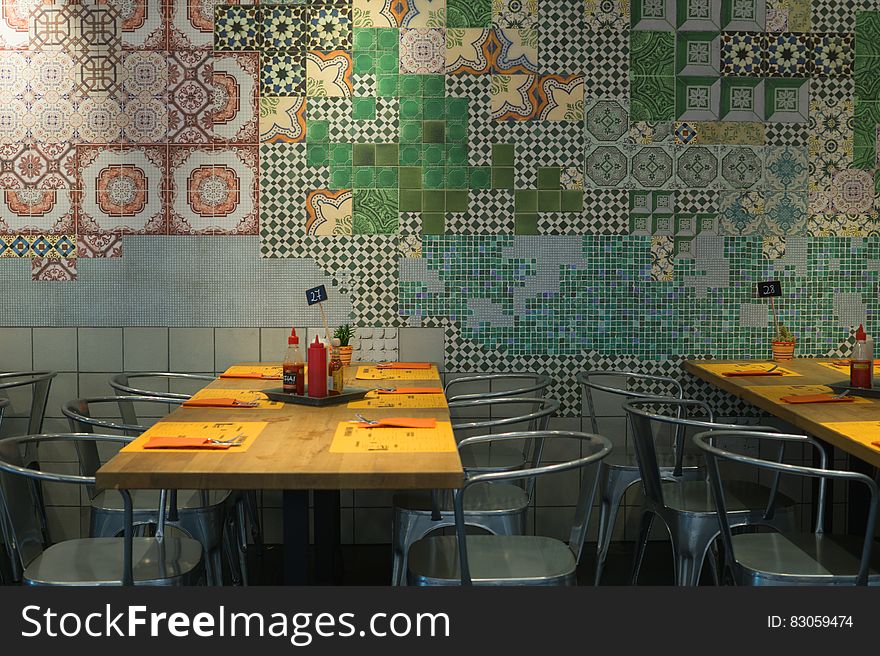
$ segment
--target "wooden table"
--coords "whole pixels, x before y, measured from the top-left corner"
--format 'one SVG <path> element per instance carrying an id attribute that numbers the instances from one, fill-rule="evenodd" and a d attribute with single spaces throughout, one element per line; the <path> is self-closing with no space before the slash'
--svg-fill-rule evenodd
<path id="1" fill-rule="evenodd" d="M 848 373 L 835 371 L 819 363 L 833 360 L 821 359 L 796 359 L 779 365 L 802 375 L 797 377 L 789 376 L 727 377 L 707 369 L 706 365 L 725 363 L 752 364 L 757 368 L 769 368 L 772 364 L 765 361 L 689 360 L 683 363 L 683 369 L 699 378 L 736 396 L 791 424 L 797 428 L 850 455 L 850 468 L 874 476 L 874 468 L 880 467 L 880 448 L 873 446 L 869 437 L 855 438 L 825 425 L 834 422 L 880 421 L 880 399 L 869 398 L 867 403 L 809 404 L 788 404 L 771 399 L 757 392 L 755 388 L 767 386 L 792 385 L 828 385 L 849 382 Z M 851 495 L 849 511 L 849 530 L 858 533 L 859 523 L 863 523 L 865 511 Z M 850 491 L 861 497 L 863 490 L 856 491 L 860 486 L 853 486 Z"/>
<path id="2" fill-rule="evenodd" d="M 329 449 L 338 423 L 353 419 L 357 411 L 371 418 L 395 416 L 434 417 L 439 421 L 449 421 L 447 408 L 352 410 L 345 403 L 322 408 L 287 404 L 280 410 L 258 409 L 178 408 L 161 421 L 263 421 L 269 424 L 246 452 L 235 453 L 234 449 L 221 453 L 192 452 L 188 453 L 119 453 L 97 471 L 97 486 L 102 489 L 188 489 L 283 490 L 285 559 L 285 583 L 306 584 L 309 537 L 308 490 L 315 490 L 315 539 L 318 559 L 334 558 L 332 554 L 322 553 L 324 538 L 333 543 L 339 540 L 339 489 L 412 489 L 457 488 L 463 483 L 463 470 L 457 452 L 429 453 L 331 453 Z M 208 384 L 207 388 L 260 390 L 280 386 L 280 381 L 252 379 L 218 379 Z M 365 387 L 381 387 L 389 382 L 354 379 L 357 365 L 346 368 L 346 385 Z M 398 382 L 409 387 L 440 386 L 440 380 Z"/>

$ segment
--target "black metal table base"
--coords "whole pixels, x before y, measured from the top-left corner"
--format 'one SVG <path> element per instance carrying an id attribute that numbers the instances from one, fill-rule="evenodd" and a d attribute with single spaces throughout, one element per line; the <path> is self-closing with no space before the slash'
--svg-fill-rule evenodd
<path id="1" fill-rule="evenodd" d="M 283 537 L 283 580 L 285 585 L 306 585 L 310 584 L 327 585 L 339 584 L 342 580 L 343 570 L 340 527 L 340 490 L 316 490 L 313 494 L 315 561 L 314 572 L 310 571 L 309 563 L 310 529 L 309 506 L 309 490 L 285 490 L 282 497 Z"/>

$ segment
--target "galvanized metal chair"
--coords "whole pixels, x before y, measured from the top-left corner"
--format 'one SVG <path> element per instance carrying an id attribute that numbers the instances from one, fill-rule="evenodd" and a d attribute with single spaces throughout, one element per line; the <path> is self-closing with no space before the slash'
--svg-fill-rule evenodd
<path id="1" fill-rule="evenodd" d="M 135 522 L 158 524 L 162 512 L 168 512 L 164 522 L 177 528 L 199 541 L 204 547 L 209 585 L 222 585 L 222 556 L 226 506 L 230 495 L 228 491 L 184 490 L 161 491 L 155 490 L 132 490 L 131 494 L 134 505 Z M 169 398 L 125 395 L 74 399 L 62 405 L 62 412 L 68 419 L 72 430 L 79 433 L 91 433 L 96 428 L 103 431 L 120 431 L 131 440 L 149 428 L 139 423 L 134 413 L 136 404 L 176 406 L 183 401 Z M 90 536 L 95 537 L 111 537 L 119 535 L 124 527 L 124 508 L 117 490 L 96 491 L 93 487 L 87 487 L 90 498 Z M 97 443 L 77 443 L 80 470 L 83 476 L 93 477 L 102 464 Z M 119 410 L 119 414 L 129 419 L 120 421 L 108 416 L 94 417 L 99 408 L 109 407 Z M 230 565 L 237 571 L 238 563 L 231 560 Z"/>
<path id="2" fill-rule="evenodd" d="M 531 372 L 511 372 L 507 373 L 479 374 L 460 377 L 449 381 L 444 388 L 447 401 L 458 401 L 490 398 L 513 397 L 542 397 L 547 388 L 551 383 L 550 377 L 543 374 Z M 455 389 L 465 385 L 471 386 L 471 391 L 465 392 L 453 393 Z M 486 388 L 473 391 L 473 387 Z"/>
<path id="3" fill-rule="evenodd" d="M 0 394 L 7 394 L 12 391 L 31 386 L 30 395 L 30 408 L 28 414 L 27 434 L 36 434 L 41 433 L 47 404 L 52 381 L 58 373 L 54 371 L 25 371 L 0 373 Z M 44 536 L 48 538 L 48 528 L 41 486 L 31 483 L 34 490 L 34 501 L 37 505 L 41 525 Z M 38 457 L 36 444 L 27 446 L 26 461 L 29 467 L 38 467 Z M 19 580 L 21 574 L 16 559 L 12 559 L 12 575 L 14 580 Z M 0 525 L 4 519 L 0 517 Z M 6 527 L 4 533 L 10 530 Z"/>
<path id="4" fill-rule="evenodd" d="M 685 399 L 650 398 L 628 400 L 622 407 L 629 416 L 645 498 L 640 515 L 640 525 L 633 565 L 632 583 L 636 584 L 654 518 L 658 517 L 666 527 L 672 543 L 676 586 L 696 586 L 708 551 L 719 534 L 718 520 L 709 481 L 663 480 L 659 464 L 653 427 L 659 425 L 706 428 L 720 434 L 716 429 L 730 427 L 713 423 L 708 406 L 703 402 Z M 727 486 L 732 521 L 738 526 L 766 524 L 789 529 L 795 527 L 795 501 L 779 492 L 778 476 L 769 487 L 746 481 L 731 481 Z M 682 418 L 682 410 L 688 407 L 699 407 L 708 412 L 709 422 Z M 742 426 L 735 426 L 738 430 L 755 438 L 772 433 L 773 428 L 759 427 L 749 430 Z M 676 409 L 674 416 L 662 414 L 672 408 Z"/>
<path id="5" fill-rule="evenodd" d="M 393 561 L 392 566 L 392 585 L 402 585 L 406 579 L 407 555 L 412 544 L 434 530 L 454 525 L 454 514 L 452 497 L 449 490 L 437 490 L 432 492 L 412 492 L 396 494 L 393 501 L 392 538 Z M 477 526 L 495 535 L 518 535 L 525 531 L 526 512 L 534 495 L 534 482 L 531 478 L 522 485 L 507 483 L 486 484 L 477 487 L 470 494 L 464 511 L 469 525 Z M 482 410 L 514 407 L 525 414 L 510 413 L 506 416 L 474 422 L 454 424 L 454 429 L 464 426 L 471 430 L 479 429 L 489 431 L 499 428 L 538 431 L 546 431 L 550 417 L 556 414 L 560 405 L 555 399 L 492 397 L 454 401 L 449 406 Z M 543 442 L 538 439 L 511 445 L 498 442 L 469 449 L 460 455 L 467 475 L 482 471 L 520 469 L 529 461 L 534 466 L 540 463 Z"/>
<path id="6" fill-rule="evenodd" d="M 705 453 L 729 580 L 737 585 L 760 586 L 829 586 L 880 585 L 880 556 L 874 546 L 878 506 L 878 487 L 875 481 L 861 473 L 828 469 L 825 451 L 819 442 L 809 436 L 774 433 L 762 433 L 757 435 L 761 440 L 777 444 L 782 452 L 788 444 L 810 446 L 819 453 L 819 467 L 789 464 L 746 455 L 716 446 L 713 441 L 724 438 L 726 443 L 756 438 L 755 433 L 738 430 L 724 430 L 696 434 L 693 441 Z M 771 524 L 771 532 L 733 533 L 737 526 L 736 506 L 729 493 L 729 484 L 720 473 L 719 461 L 728 461 L 773 475 L 818 480 L 819 490 L 814 533 L 783 532 Z M 865 536 L 830 535 L 824 532 L 825 486 L 834 481 L 858 483 L 868 488 L 870 498 Z"/>
<path id="7" fill-rule="evenodd" d="M 239 562 L 238 567 L 232 569 L 233 583 L 249 584 L 247 555 L 249 548 L 249 536 L 260 554 L 263 550 L 263 536 L 256 491 L 233 491 L 230 496 L 230 502 L 233 507 L 228 515 L 224 547 L 230 558 L 235 557 Z M 175 399 L 182 401 L 192 398 L 190 394 L 152 389 L 143 383 L 147 381 L 167 383 L 169 385 L 175 382 L 210 382 L 216 378 L 208 375 L 172 372 L 124 372 L 110 377 L 109 384 L 119 396 L 132 395 Z M 120 405 L 125 422 L 134 423 L 134 411 L 131 404 Z M 135 386 L 131 381 L 142 381 Z"/>
<path id="8" fill-rule="evenodd" d="M 634 450 L 627 448 L 617 448 L 611 457 L 604 460 L 600 469 L 600 512 L 597 541 L 597 553 L 594 583 L 599 586 L 612 539 L 615 522 L 623 499 L 628 489 L 641 480 Z M 592 432 L 599 433 L 598 417 L 592 392 L 602 392 L 623 400 L 664 396 L 679 399 L 683 398 L 683 389 L 679 381 L 673 378 L 618 370 L 584 371 L 576 376 L 587 402 L 587 410 Z M 673 448 L 657 448 L 661 474 L 664 479 L 700 480 L 705 475 L 700 461 L 685 453 L 683 436 L 680 431 L 675 433 Z M 668 394 L 659 394 L 652 390 L 626 389 L 612 386 L 608 378 L 632 380 L 645 387 L 652 387 L 666 390 Z M 584 537 L 578 537 L 581 545 Z"/>
<path id="9" fill-rule="evenodd" d="M 176 382 L 211 382 L 217 378 L 210 375 L 170 372 L 124 372 L 110 376 L 109 385 L 119 395 L 152 396 L 176 399 L 183 401 L 192 398 L 190 394 L 168 391 L 155 390 L 143 385 L 134 386 L 130 383 L 134 380 L 171 383 Z"/>
<path id="10" fill-rule="evenodd" d="M 584 456 L 563 463 L 532 466 L 519 470 L 490 472 L 469 477 L 454 498 L 456 536 L 431 536 L 415 542 L 410 551 L 408 563 L 408 580 L 411 585 L 427 586 L 446 585 L 575 585 L 577 556 L 565 542 L 542 536 L 518 535 L 467 535 L 467 527 L 469 523 L 465 510 L 469 492 L 485 485 L 509 484 L 513 481 L 532 481 L 541 476 L 590 467 L 598 464 L 612 451 L 610 441 L 601 436 L 569 431 L 534 431 L 470 437 L 458 444 L 460 451 L 502 440 L 506 441 L 519 440 L 534 442 L 534 449 L 547 440 L 578 440 Z M 597 476 L 588 476 L 586 470 L 582 479 L 594 481 L 591 485 L 582 485 L 579 493 L 575 521 L 586 525 L 596 489 Z"/>
<path id="11" fill-rule="evenodd" d="M 168 536 L 145 538 L 134 538 L 132 502 L 128 491 L 120 490 L 125 516 L 124 536 L 120 538 L 99 538 L 73 539 L 45 546 L 39 519 L 33 500 L 31 482 L 61 483 L 94 486 L 95 477 L 58 474 L 26 467 L 22 453 L 24 448 L 52 441 L 99 444 L 126 441 L 122 436 L 65 433 L 4 438 L 0 442 L 0 503 L 14 536 L 14 558 L 18 560 L 23 582 L 28 585 L 67 586 L 170 585 L 194 585 L 203 579 L 202 548 L 196 540 Z"/>

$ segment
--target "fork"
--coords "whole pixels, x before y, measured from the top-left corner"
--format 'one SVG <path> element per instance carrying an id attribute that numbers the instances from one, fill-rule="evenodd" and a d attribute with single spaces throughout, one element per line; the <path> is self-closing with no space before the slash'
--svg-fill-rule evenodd
<path id="1" fill-rule="evenodd" d="M 245 440 L 245 435 L 242 433 L 226 440 L 211 439 L 210 441 L 215 444 L 228 444 L 232 446 L 236 446 L 241 444 Z"/>
<path id="2" fill-rule="evenodd" d="M 778 364 L 774 364 L 771 368 L 767 370 L 767 373 L 772 372 L 778 368 L 779 366 Z"/>
<path id="3" fill-rule="evenodd" d="M 833 396 L 832 398 L 837 399 L 843 398 L 849 395 L 850 391 L 849 387 L 848 389 L 845 389 L 841 392 Z"/>
<path id="4" fill-rule="evenodd" d="M 363 415 L 359 413 L 355 415 L 357 419 L 361 422 L 374 425 L 380 423 L 376 420 L 371 420 L 363 416 Z"/>

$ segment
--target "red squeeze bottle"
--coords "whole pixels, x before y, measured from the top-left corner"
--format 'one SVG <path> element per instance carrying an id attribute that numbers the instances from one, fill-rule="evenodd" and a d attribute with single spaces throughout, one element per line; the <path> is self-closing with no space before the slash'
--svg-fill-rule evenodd
<path id="1" fill-rule="evenodd" d="M 307 374 L 308 380 L 308 387 L 307 391 L 309 397 L 323 398 L 327 396 L 327 350 L 316 335 L 314 342 L 310 344 L 307 354 L 308 370 Z"/>
<path id="2" fill-rule="evenodd" d="M 872 385 L 873 364 L 872 355 L 868 353 L 867 342 L 867 336 L 861 324 L 856 332 L 856 343 L 854 347 L 850 364 L 850 387 L 870 389 Z"/>
<path id="3" fill-rule="evenodd" d="M 303 351 L 299 344 L 299 339 L 293 328 L 288 339 L 288 346 L 282 366 L 283 372 L 283 392 L 292 394 L 303 395 L 305 388 L 305 359 L 303 356 Z"/>

